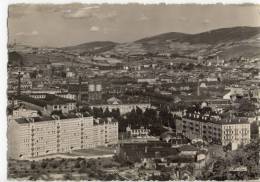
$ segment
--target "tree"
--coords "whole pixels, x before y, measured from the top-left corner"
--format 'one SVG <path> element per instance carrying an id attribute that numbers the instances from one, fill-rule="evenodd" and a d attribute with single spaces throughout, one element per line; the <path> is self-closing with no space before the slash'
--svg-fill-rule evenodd
<path id="1" fill-rule="evenodd" d="M 36 167 L 36 163 L 33 161 L 30 166 L 30 167 L 33 171 Z"/>
<path id="2" fill-rule="evenodd" d="M 47 167 L 48 163 L 46 161 L 42 161 L 41 166 L 41 168 L 45 169 Z"/>
<path id="3" fill-rule="evenodd" d="M 73 178 L 71 173 L 65 173 L 67 174 L 63 174 L 65 175 L 63 176 L 65 180 L 72 180 Z"/>
<path id="4" fill-rule="evenodd" d="M 104 112 L 104 117 L 111 117 L 110 111 L 109 110 L 107 106 Z"/>
<path id="5" fill-rule="evenodd" d="M 255 121 L 250 124 L 251 138 L 256 138 L 258 135 L 259 131 L 258 130 L 258 126 L 256 121 Z"/>
<path id="6" fill-rule="evenodd" d="M 110 115 L 111 116 L 117 119 L 120 117 L 120 111 L 117 107 L 117 109 L 112 109 L 112 111 Z"/>
<path id="7" fill-rule="evenodd" d="M 38 109 L 37 114 L 40 116 L 42 116 L 42 112 L 39 110 Z"/>
<path id="8" fill-rule="evenodd" d="M 239 106 L 239 112 L 244 112 L 242 113 L 249 112 L 255 112 L 256 108 L 256 106 L 248 100 L 244 99 L 242 99 Z"/>

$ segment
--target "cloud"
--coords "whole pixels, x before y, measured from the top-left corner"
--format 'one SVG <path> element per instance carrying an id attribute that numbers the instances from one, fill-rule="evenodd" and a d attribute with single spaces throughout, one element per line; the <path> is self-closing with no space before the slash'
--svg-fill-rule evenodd
<path id="1" fill-rule="evenodd" d="M 140 18 L 137 20 L 141 21 L 145 21 L 149 20 L 149 17 L 148 17 L 143 14 L 142 14 Z"/>
<path id="2" fill-rule="evenodd" d="M 89 6 L 81 8 L 74 10 L 68 9 L 63 11 L 65 19 L 66 18 L 87 18 L 92 16 L 91 10 L 96 9 L 100 8 L 98 7 L 100 6 Z"/>
<path id="3" fill-rule="evenodd" d="M 27 33 L 29 32 L 18 32 L 14 35 L 19 36 L 35 36 L 39 35 L 39 32 L 36 30 L 32 30 L 34 31 Z"/>
<path id="4" fill-rule="evenodd" d="M 99 6 L 91 6 L 80 8 L 75 9 L 71 8 L 69 9 L 63 10 L 63 16 L 64 18 L 77 19 L 88 19 L 96 21 L 97 20 L 115 20 L 115 17 L 118 15 L 116 11 L 112 11 L 108 12 L 101 11 Z"/>
<path id="5" fill-rule="evenodd" d="M 179 17 L 178 20 L 183 22 L 187 22 L 185 21 L 189 20 L 185 17 Z"/>
<path id="6" fill-rule="evenodd" d="M 204 19 L 202 23 L 205 25 L 211 24 L 209 23 L 212 22 L 208 19 L 205 19 L 205 21 Z"/>
<path id="7" fill-rule="evenodd" d="M 38 35 L 39 33 L 39 32 L 35 30 L 31 32 L 31 35 Z"/>
<path id="8" fill-rule="evenodd" d="M 105 27 L 103 29 L 103 33 L 105 34 L 109 34 L 111 32 L 117 31 L 119 29 L 115 28 L 111 28 Z"/>
<path id="9" fill-rule="evenodd" d="M 103 13 L 94 13 L 93 15 L 99 19 L 101 20 L 106 19 L 112 19 L 116 17 L 117 16 L 117 12 L 115 11 L 111 11 L 113 12 Z"/>
<path id="10" fill-rule="evenodd" d="M 92 26 L 90 29 L 91 32 L 96 32 L 100 30 L 99 27 L 95 26 Z"/>
<path id="11" fill-rule="evenodd" d="M 72 10 L 71 9 L 67 9 L 62 11 L 64 12 L 62 13 L 68 14 L 72 13 Z"/>

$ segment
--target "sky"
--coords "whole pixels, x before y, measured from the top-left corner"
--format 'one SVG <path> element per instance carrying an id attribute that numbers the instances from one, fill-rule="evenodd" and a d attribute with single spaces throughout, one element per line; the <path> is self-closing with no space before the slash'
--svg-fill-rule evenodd
<path id="1" fill-rule="evenodd" d="M 198 33 L 214 29 L 238 26 L 260 26 L 260 5 L 245 4 L 243 5 L 224 5 L 220 4 L 212 5 L 167 5 L 163 4 L 157 5 L 150 5 L 132 4 L 122 5 L 100 4 L 58 4 L 54 5 L 48 4 L 15 4 L 9 5 L 8 14 L 8 39 L 9 43 L 19 43 L 27 45 L 38 46 L 60 47 L 76 45 L 87 42 L 96 41 L 130 42 L 142 38 L 169 32 Z"/>

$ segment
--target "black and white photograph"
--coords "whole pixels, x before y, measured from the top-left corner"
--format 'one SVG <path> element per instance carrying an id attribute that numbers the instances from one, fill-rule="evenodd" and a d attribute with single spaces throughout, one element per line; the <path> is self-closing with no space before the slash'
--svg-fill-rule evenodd
<path id="1" fill-rule="evenodd" d="M 260 180 L 260 4 L 247 3 L 237 4 L 180 4 L 159 3 L 155 4 L 129 3 L 85 3 L 68 1 L 60 4 L 44 3 L 14 3 L 8 5 L 7 27 L 6 62 L 6 89 L 4 97 L 7 101 L 5 109 L 6 119 L 1 123 L 6 123 L 6 157 L 7 179 L 21 181 L 159 181 L 191 181 Z"/>

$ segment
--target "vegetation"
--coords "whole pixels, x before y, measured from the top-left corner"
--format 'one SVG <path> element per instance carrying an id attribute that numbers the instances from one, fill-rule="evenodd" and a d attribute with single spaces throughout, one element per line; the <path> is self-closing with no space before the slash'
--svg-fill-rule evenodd
<path id="1" fill-rule="evenodd" d="M 225 154 L 227 155 L 216 159 L 211 163 L 212 168 L 213 169 L 209 170 L 209 166 L 207 164 L 206 166 L 202 172 L 202 176 L 199 177 L 200 180 L 246 180 L 255 179 L 260 176 L 259 152 L 260 150 L 260 140 L 256 140 L 249 144 L 242 147 L 235 151 L 231 151 Z M 240 171 L 234 172 L 230 171 L 231 167 L 246 167 L 248 171 Z"/>
<path id="2" fill-rule="evenodd" d="M 43 179 L 43 176 L 47 176 L 48 180 L 53 180 L 50 174 L 63 174 L 62 180 L 78 180 L 73 174 L 80 174 L 82 180 L 98 180 L 105 181 L 110 180 L 117 179 L 116 175 L 112 173 L 105 172 L 104 169 L 111 168 L 115 167 L 120 165 L 113 159 L 108 159 L 104 160 L 98 159 L 90 159 L 88 160 L 83 158 L 71 159 L 59 159 L 46 159 L 39 161 L 13 161 L 9 163 L 8 168 L 8 176 L 18 178 L 27 178 L 30 180 L 36 180 Z"/>

